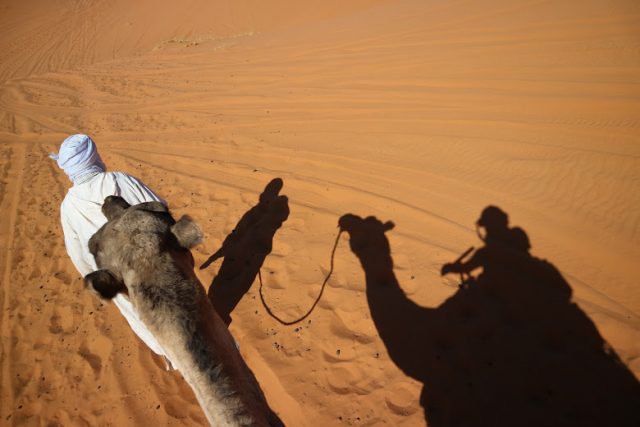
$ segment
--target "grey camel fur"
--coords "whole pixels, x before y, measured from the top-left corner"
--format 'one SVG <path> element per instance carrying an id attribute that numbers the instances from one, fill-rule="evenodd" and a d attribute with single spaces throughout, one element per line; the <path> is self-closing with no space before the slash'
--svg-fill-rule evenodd
<path id="1" fill-rule="evenodd" d="M 109 221 L 90 238 L 89 248 L 95 259 L 99 270 L 88 275 L 84 279 L 87 287 L 103 299 L 110 299 L 121 292 L 127 294 L 142 320 L 166 352 L 168 357 L 192 388 L 210 424 L 217 426 L 282 426 L 282 422 L 271 410 L 257 381 L 240 354 L 227 327 L 213 308 L 202 285 L 194 273 L 194 261 L 189 249 L 202 241 L 202 231 L 187 215 L 175 222 L 166 206 L 158 202 L 149 202 L 131 206 L 122 197 L 110 196 L 105 199 L 101 210 Z"/>

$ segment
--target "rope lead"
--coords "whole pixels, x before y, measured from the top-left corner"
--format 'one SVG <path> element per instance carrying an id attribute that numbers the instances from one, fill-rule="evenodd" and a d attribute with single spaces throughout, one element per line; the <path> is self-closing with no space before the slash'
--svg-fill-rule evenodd
<path id="1" fill-rule="evenodd" d="M 259 289 L 259 293 L 261 301 L 266 310 L 269 315 L 283 325 L 292 325 L 300 322 L 309 316 L 314 309 L 321 298 L 327 283 L 333 272 L 334 266 L 334 259 L 339 240 L 343 231 L 341 228 L 336 238 L 332 251 L 330 261 L 330 269 L 322 284 L 321 289 L 316 299 L 310 309 L 301 317 L 295 320 L 290 321 L 286 321 L 277 316 L 266 303 L 262 292 L 263 284 L 261 273 L 261 270 L 258 271 L 258 275 L 260 284 Z"/>

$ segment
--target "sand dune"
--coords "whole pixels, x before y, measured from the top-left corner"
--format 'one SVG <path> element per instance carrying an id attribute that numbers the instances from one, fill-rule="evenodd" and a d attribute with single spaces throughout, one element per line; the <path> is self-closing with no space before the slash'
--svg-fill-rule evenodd
<path id="1" fill-rule="evenodd" d="M 58 209 L 69 182 L 47 157 L 69 132 L 93 135 L 109 168 L 135 174 L 166 199 L 176 215 L 191 214 L 204 228 L 207 241 L 195 251 L 196 263 L 204 262 L 220 245 L 274 177 L 282 178 L 290 214 L 273 238 L 273 248 L 261 267 L 265 297 L 276 313 L 287 319 L 303 315 L 314 300 L 329 269 L 338 218 L 348 213 L 394 221 L 395 228 L 387 232 L 398 282 L 410 299 L 423 307 L 438 308 L 457 292 L 455 277 L 440 277 L 440 268 L 471 246 L 481 246 L 473 226 L 485 205 L 498 205 L 530 236 L 532 254 L 555 265 L 572 289 L 573 299 L 636 378 L 640 376 L 640 288 L 637 283 L 640 229 L 640 7 L 635 1 L 493 2 L 373 1 L 339 2 L 204 2 L 174 2 L 0 2 L 0 32 L 0 263 L 2 270 L 2 367 L 0 419 L 9 425 L 198 425 L 206 422 L 191 391 L 178 374 L 164 372 L 162 365 L 133 335 L 117 311 L 88 294 L 65 253 Z M 288 425 L 424 425 L 425 417 L 419 400 L 423 384 L 407 375 L 391 359 L 369 313 L 363 269 L 343 234 L 335 254 L 335 269 L 317 309 L 300 325 L 283 326 L 268 316 L 259 299 L 256 280 L 233 311 L 231 329 L 272 404 Z M 208 286 L 224 261 L 219 260 L 197 274 Z"/>

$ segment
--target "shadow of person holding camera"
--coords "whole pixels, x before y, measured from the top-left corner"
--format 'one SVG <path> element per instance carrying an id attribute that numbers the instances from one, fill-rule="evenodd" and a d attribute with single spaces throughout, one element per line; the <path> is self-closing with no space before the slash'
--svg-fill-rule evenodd
<path id="1" fill-rule="evenodd" d="M 243 215 L 232 232 L 225 239 L 221 247 L 204 262 L 200 269 L 206 268 L 217 259 L 224 258 L 223 262 L 208 291 L 208 295 L 214 307 L 228 326 L 231 322 L 231 313 L 254 282 L 266 257 L 272 250 L 272 244 L 274 235 L 288 217 L 289 213 L 288 198 L 279 194 L 283 186 L 283 181 L 279 178 L 275 178 L 267 184 L 264 190 L 259 197 L 259 202 Z"/>

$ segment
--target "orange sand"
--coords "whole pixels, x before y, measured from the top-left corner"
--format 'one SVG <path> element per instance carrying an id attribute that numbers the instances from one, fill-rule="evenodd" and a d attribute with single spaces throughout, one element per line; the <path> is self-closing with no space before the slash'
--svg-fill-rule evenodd
<path id="1" fill-rule="evenodd" d="M 68 133 L 84 132 L 93 136 L 109 169 L 131 172 L 169 201 L 175 215 L 190 214 L 203 226 L 207 241 L 193 252 L 199 264 L 215 251 L 272 178 L 282 177 L 290 211 L 262 267 L 266 299 L 283 318 L 299 317 L 312 303 L 327 272 L 338 218 L 346 212 L 393 221 L 397 227 L 388 233 L 398 281 L 413 301 L 434 308 L 455 292 L 456 277 L 440 277 L 440 267 L 471 246 L 481 246 L 472 226 L 485 205 L 498 204 L 530 236 L 533 254 L 554 264 L 573 288 L 573 298 L 637 378 L 640 374 L 640 160 L 640 5 L 637 1 L 491 2 L 382 1 L 149 1 L 4 1 L 0 1 L 0 230 L 2 364 L 0 424 L 36 426 L 43 425 L 202 425 L 206 421 L 193 395 L 178 373 L 165 373 L 161 362 L 134 336 L 117 310 L 89 295 L 65 253 L 58 209 L 69 182 L 48 156 Z M 389 358 L 368 312 L 363 271 L 344 234 L 336 252 L 334 273 L 316 310 L 303 324 L 285 328 L 268 316 L 257 295 L 257 281 L 233 312 L 231 330 L 273 407 L 288 425 L 424 425 L 424 416 L 418 400 L 422 384 L 406 376 Z M 209 286 L 222 261 L 197 274 Z"/>

